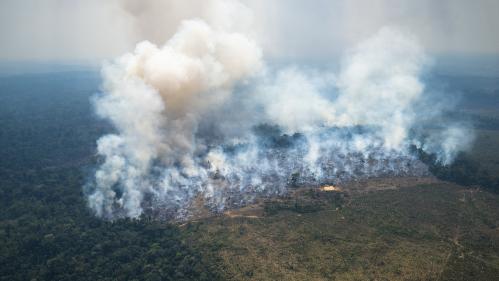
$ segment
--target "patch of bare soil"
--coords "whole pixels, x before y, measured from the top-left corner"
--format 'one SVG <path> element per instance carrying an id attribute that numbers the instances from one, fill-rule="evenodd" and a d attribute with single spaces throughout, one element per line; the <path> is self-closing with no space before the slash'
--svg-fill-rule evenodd
<path id="1" fill-rule="evenodd" d="M 228 210 L 223 214 L 231 218 L 237 217 L 254 218 L 259 218 L 263 216 L 263 207 L 261 203 L 256 203 L 258 204 L 253 204 L 237 209 Z"/>
<path id="2" fill-rule="evenodd" d="M 434 177 L 389 177 L 385 178 L 374 178 L 363 180 L 355 181 L 351 181 L 346 183 L 339 188 L 348 193 L 359 193 L 392 189 L 396 189 L 414 186 L 424 184 L 432 184 L 442 182 Z"/>

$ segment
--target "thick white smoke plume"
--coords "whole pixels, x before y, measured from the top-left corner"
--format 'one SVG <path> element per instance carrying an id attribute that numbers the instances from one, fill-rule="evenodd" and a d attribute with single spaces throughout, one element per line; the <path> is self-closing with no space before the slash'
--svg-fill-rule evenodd
<path id="1" fill-rule="evenodd" d="M 217 210 L 242 204 L 256 197 L 284 193 L 289 185 L 338 182 L 354 178 L 387 175 L 419 175 L 428 173 L 426 169 L 409 151 L 410 145 L 416 145 L 439 155 L 441 161 L 450 162 L 457 151 L 464 149 L 469 142 L 465 131 L 455 124 L 446 131 L 428 135 L 418 128 L 420 123 L 435 118 L 436 114 L 424 99 L 425 89 L 421 76 L 429 62 L 417 41 L 409 35 L 393 29 L 383 29 L 346 55 L 339 74 L 300 70 L 297 66 L 274 70 L 262 61 L 262 51 L 247 31 L 249 14 L 241 4 L 231 1 L 215 1 L 209 10 L 215 15 L 211 21 L 197 19 L 184 21 L 174 36 L 161 47 L 146 41 L 138 44 L 134 52 L 124 55 L 103 68 L 103 93 L 94 99 L 96 112 L 116 127 L 117 133 L 101 137 L 97 143 L 102 162 L 89 186 L 88 203 L 97 215 L 104 218 L 137 217 L 144 213 L 168 217 L 183 217 L 192 199 L 202 196 L 208 207 Z M 244 11 L 244 24 L 238 24 L 236 19 L 225 11 Z"/>

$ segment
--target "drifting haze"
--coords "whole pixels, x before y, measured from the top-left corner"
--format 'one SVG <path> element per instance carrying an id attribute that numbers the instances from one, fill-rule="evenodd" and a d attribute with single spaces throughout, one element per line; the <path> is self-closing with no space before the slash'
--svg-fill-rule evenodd
<path id="1" fill-rule="evenodd" d="M 315 2 L 294 0 L 248 0 L 242 2 L 252 9 L 255 20 L 253 31 L 267 57 L 277 59 L 308 60 L 312 59 L 335 58 L 347 48 L 355 45 L 384 26 L 402 26 L 418 37 L 430 54 L 487 55 L 499 55 L 499 38 L 495 30 L 499 23 L 499 2 L 494 0 L 469 1 L 465 0 L 419 1 L 404 0 L 400 1 L 390 0 L 365 1 L 359 0 L 319 0 Z M 163 0 L 114 0 L 106 1 L 90 0 L 84 1 L 38 0 L 6 0 L 0 2 L 0 60 L 25 60 L 98 62 L 102 59 L 115 57 L 133 48 L 136 43 L 145 39 L 162 46 L 174 33 L 181 20 L 196 17 L 210 20 L 210 1 L 185 0 L 181 1 Z"/>

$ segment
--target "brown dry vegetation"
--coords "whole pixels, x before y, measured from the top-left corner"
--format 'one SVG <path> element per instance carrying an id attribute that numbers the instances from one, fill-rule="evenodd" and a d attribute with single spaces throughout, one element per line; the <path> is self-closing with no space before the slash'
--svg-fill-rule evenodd
<path id="1" fill-rule="evenodd" d="M 187 223 L 182 227 L 186 241 L 202 252 L 205 259 L 209 262 L 228 280 L 495 280 L 499 273 L 499 196 L 479 190 L 471 190 L 455 185 L 433 180 L 433 182 L 399 189 L 373 189 L 377 192 L 358 192 L 349 194 L 336 192 L 325 192 L 315 189 L 301 189 L 287 197 L 269 200 L 238 210 L 229 211 L 225 215 Z M 400 179 L 399 186 L 405 181 Z"/>

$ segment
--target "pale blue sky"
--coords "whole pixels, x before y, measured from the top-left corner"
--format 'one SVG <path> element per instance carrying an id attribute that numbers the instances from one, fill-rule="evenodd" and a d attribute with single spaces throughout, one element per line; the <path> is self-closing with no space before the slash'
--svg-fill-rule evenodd
<path id="1" fill-rule="evenodd" d="M 350 46 L 363 39 L 385 25 L 401 26 L 413 32 L 431 54 L 499 55 L 499 0 L 412 0 L 314 0 L 244 0 L 254 13 L 256 33 L 267 57 L 281 59 L 312 59 L 334 57 Z M 0 59 L 19 60 L 64 61 L 98 61 L 116 56 L 131 49 L 138 40 L 146 39 L 162 43 L 173 33 L 181 19 L 198 15 L 202 1 L 144 0 L 137 4 L 139 0 L 44 0 L 1 0 L 0 5 Z M 140 15 L 132 13 L 130 7 L 141 6 Z"/>

